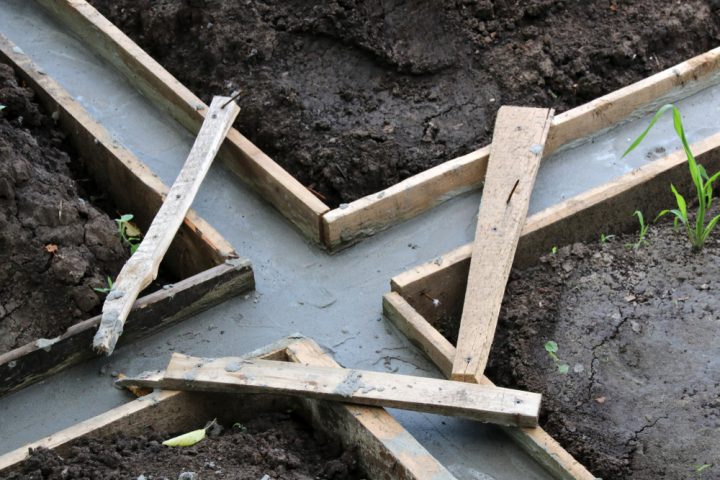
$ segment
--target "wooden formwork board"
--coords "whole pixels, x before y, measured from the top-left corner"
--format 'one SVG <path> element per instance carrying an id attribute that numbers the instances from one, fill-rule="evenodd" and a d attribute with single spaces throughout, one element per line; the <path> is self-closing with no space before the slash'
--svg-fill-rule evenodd
<path id="1" fill-rule="evenodd" d="M 125 341 L 139 338 L 254 287 L 253 271 L 249 261 L 238 257 L 229 243 L 213 228 L 191 210 L 186 217 L 167 254 L 162 267 L 181 280 L 169 288 L 145 296 L 135 303 L 125 333 Z M 162 203 L 168 189 L 156 175 L 133 155 L 115 142 L 107 131 L 101 126 L 63 89 L 51 78 L 40 70 L 6 38 L 0 35 L 0 60 L 13 66 L 19 78 L 34 91 L 39 102 L 47 112 L 57 112 L 59 128 L 66 133 L 69 141 L 83 156 L 90 175 L 97 184 L 122 211 L 132 212 L 141 228 L 146 229 Z M 0 356 L 0 396 L 19 389 L 93 356 L 91 348 L 92 337 L 99 321 L 98 316 L 69 327 L 61 336 L 44 342 L 27 344 Z"/>
<path id="2" fill-rule="evenodd" d="M 31 443 L 0 457 L 0 475 L 6 475 L 21 468 L 30 448 L 44 447 L 52 449 L 62 455 L 74 441 L 86 438 L 103 438 L 119 432 L 129 435 L 141 434 L 151 428 L 156 431 L 190 431 L 213 417 L 224 423 L 233 423 L 241 415 L 246 418 L 253 412 L 285 410 L 292 406 L 315 428 L 340 441 L 345 447 L 357 450 L 360 464 L 371 480 L 455 480 L 453 476 L 431 455 L 392 417 L 383 409 L 375 407 L 363 407 L 305 399 L 294 400 L 280 396 L 211 394 L 156 390 L 152 393 L 38 441 Z M 247 355 L 246 358 L 288 361 L 315 366 L 338 367 L 340 366 L 313 341 L 299 336 L 293 336 Z"/>
<path id="3" fill-rule="evenodd" d="M 692 187 L 684 151 L 679 151 L 657 160 L 623 176 L 529 217 L 523 229 L 514 265 L 520 268 L 531 266 L 554 246 L 560 246 L 582 241 L 598 241 L 601 234 L 623 233 L 637 228 L 637 221 L 632 214 L 635 210 L 642 210 L 648 218 L 654 218 L 658 212 L 673 205 L 674 198 L 670 192 L 671 183 L 686 195 Z M 393 277 L 391 281 L 391 291 L 383 297 L 383 313 L 447 375 L 451 373 L 456 349 L 433 325 L 437 319 L 450 316 L 459 317 L 462 308 L 472 252 L 472 244 L 467 244 L 433 260 Z M 539 430 L 534 433 L 521 429 L 508 429 L 508 433 L 559 478 L 590 479 L 594 478 L 551 438 Z M 720 133 L 691 145 L 698 161 L 713 172 L 720 169 Z M 488 381 L 485 377 L 475 379 L 480 383 Z"/>
<path id="4" fill-rule="evenodd" d="M 482 187 L 490 148 L 485 147 L 448 161 L 388 188 L 332 210 L 236 130 L 232 130 L 220 154 L 229 167 L 301 230 L 307 236 L 332 251 L 346 247 L 394 225 L 414 217 L 462 193 Z M 191 92 L 139 47 L 84 0 L 36 0 L 99 55 L 116 67 L 152 101 L 192 132 L 197 132 L 207 107 Z M 679 64 L 671 68 L 556 116 L 551 127 L 544 157 L 563 147 L 613 127 L 640 111 L 645 111 L 662 101 L 683 98 L 720 81 L 720 47 Z"/>

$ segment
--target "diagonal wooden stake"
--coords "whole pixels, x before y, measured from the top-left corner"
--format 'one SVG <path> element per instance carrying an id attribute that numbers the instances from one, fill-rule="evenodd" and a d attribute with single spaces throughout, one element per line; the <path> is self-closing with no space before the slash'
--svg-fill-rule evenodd
<path id="1" fill-rule="evenodd" d="M 537 425 L 541 398 L 539 394 L 508 389 L 467 384 L 445 380 L 330 367 L 307 366 L 278 361 L 254 360 L 233 357 L 214 359 L 196 358 L 174 353 L 161 381 L 153 384 L 164 389 L 240 393 L 274 393 L 364 405 L 397 408 L 444 415 L 465 417 L 480 421 L 503 425 L 533 427 Z M 133 385 L 132 381 L 124 378 L 123 385 Z"/>
<path id="2" fill-rule="evenodd" d="M 475 378 L 484 372 L 492 344 L 502 301 L 520 235 L 526 219 L 530 198 L 550 126 L 553 118 L 553 110 L 521 107 L 501 107 L 497 116 L 485 182 L 479 212 L 474 244 L 457 345 L 451 379 L 467 382 L 474 382 Z"/>
<path id="3" fill-rule="evenodd" d="M 140 292 L 156 278 L 159 265 L 183 221 L 223 141 L 239 112 L 239 106 L 227 97 L 214 97 L 204 122 L 185 163 L 137 250 L 124 265 L 103 305 L 101 322 L 93 342 L 94 349 L 108 355 L 112 353 L 121 334 L 128 315 Z"/>

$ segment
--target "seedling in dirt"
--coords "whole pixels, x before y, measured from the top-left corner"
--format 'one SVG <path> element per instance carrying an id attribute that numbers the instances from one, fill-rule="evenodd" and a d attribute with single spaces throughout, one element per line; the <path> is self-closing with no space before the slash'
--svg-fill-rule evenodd
<path id="1" fill-rule="evenodd" d="M 206 437 L 207 431 L 216 424 L 216 419 L 212 420 L 206 427 L 186 433 L 162 442 L 163 445 L 174 447 L 183 447 L 195 445 Z"/>
<path id="2" fill-rule="evenodd" d="M 695 468 L 696 473 L 701 474 L 702 474 L 703 471 L 711 467 L 713 465 L 707 464 L 703 464 L 698 466 Z"/>
<path id="3" fill-rule="evenodd" d="M 556 255 L 558 251 L 558 247 L 557 246 L 553 246 L 551 249 L 551 254 Z"/>
<path id="4" fill-rule="evenodd" d="M 0 111 L 1 111 L 7 107 L 4 105 L 0 105 Z"/>
<path id="5" fill-rule="evenodd" d="M 232 425 L 232 428 L 240 431 L 241 432 L 245 432 L 247 429 L 244 425 L 238 422 L 237 422 Z"/>
<path id="6" fill-rule="evenodd" d="M 563 374 L 567 374 L 569 370 L 569 365 L 562 362 L 557 355 L 558 347 L 557 343 L 551 340 L 545 343 L 544 347 L 550 357 L 558 368 L 559 373 Z"/>
<path id="7" fill-rule="evenodd" d="M 632 248 L 637 250 L 641 246 L 648 243 L 647 242 L 646 238 L 650 225 L 645 223 L 643 215 L 641 211 L 637 210 L 632 214 L 638 217 L 640 228 L 639 236 L 638 241 L 634 243 L 629 243 L 625 245 Z"/>
<path id="8" fill-rule="evenodd" d="M 609 235 L 605 235 L 603 232 L 600 237 L 600 242 L 603 244 L 605 244 L 614 238 L 615 238 L 615 235 L 611 234 Z"/>
<path id="9" fill-rule="evenodd" d="M 108 275 L 107 280 L 107 285 L 109 286 L 102 288 L 93 288 L 93 290 L 99 293 L 108 293 L 112 290 L 113 286 L 113 281 Z"/>
<path id="10" fill-rule="evenodd" d="M 715 173 L 712 177 L 709 177 L 704 167 L 697 162 L 686 138 L 680 112 L 673 104 L 666 104 L 655 115 L 647 128 L 631 145 L 623 156 L 629 153 L 638 146 L 663 113 L 670 109 L 673 113 L 674 128 L 681 141 L 688 161 L 688 165 L 692 181 L 694 185 L 698 199 L 698 203 L 694 226 L 688 217 L 687 204 L 685 199 L 671 183 L 671 188 L 676 200 L 677 208 L 660 212 L 658 218 L 668 214 L 674 216 L 675 227 L 680 222 L 685 226 L 688 237 L 694 250 L 700 250 L 720 219 L 719 214 L 706 223 L 706 215 L 712 205 L 713 197 L 713 185 L 720 177 L 720 172 Z"/>
<path id="11" fill-rule="evenodd" d="M 131 222 L 134 217 L 132 214 L 125 214 L 114 221 L 118 224 L 118 232 L 123 243 L 129 246 L 131 255 L 135 253 L 141 242 L 140 234 L 140 230 Z"/>

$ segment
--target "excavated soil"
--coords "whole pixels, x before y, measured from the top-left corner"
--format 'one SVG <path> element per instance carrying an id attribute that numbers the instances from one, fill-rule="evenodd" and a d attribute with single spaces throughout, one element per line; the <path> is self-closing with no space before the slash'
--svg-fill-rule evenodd
<path id="1" fill-rule="evenodd" d="M 69 155 L 63 144 L 64 136 L 54 125 L 52 117 L 43 113 L 33 99 L 34 91 L 20 86 L 10 66 L 0 63 L 0 104 L 6 107 L 0 111 L 0 354 L 40 338 L 51 338 L 64 332 L 66 328 L 99 312 L 103 296 L 96 293 L 93 287 L 106 287 L 106 276 L 114 277 L 129 254 L 119 240 L 115 222 L 92 204 L 85 190 L 89 183 L 82 175 L 81 162 Z"/>
<path id="2" fill-rule="evenodd" d="M 487 375 L 501 385 L 543 393 L 542 426 L 595 475 L 605 479 L 653 480 L 662 479 L 720 478 L 720 343 L 720 231 L 716 231 L 705 250 L 693 254 L 683 232 L 673 230 L 671 222 L 652 226 L 647 244 L 636 250 L 625 246 L 637 237 L 622 237 L 603 244 L 576 244 L 544 257 L 537 268 L 512 272 L 491 354 Z M 459 320 L 458 311 L 442 317 L 438 328 L 455 344 Z M 551 340 L 558 344 L 557 363 L 547 353 L 543 345 Z M 569 372 L 562 375 L 558 366 L 568 364 Z"/>
<path id="3" fill-rule="evenodd" d="M 90 2 L 206 102 L 214 95 L 243 89 L 238 129 L 304 184 L 316 191 L 332 206 L 374 193 L 414 174 L 489 143 L 497 108 L 502 104 L 553 107 L 562 112 L 720 45 L 720 3 L 716 0 L 622 0 L 448 0 L 325 0 L 313 2 L 302 0 L 92 0 Z"/>
<path id="4" fill-rule="evenodd" d="M 358 480 L 366 477 L 359 470 L 354 452 L 344 451 L 338 443 L 310 429 L 302 422 L 287 414 L 261 414 L 243 425 L 244 429 L 235 427 L 210 436 L 193 446 L 170 448 L 160 443 L 178 434 L 152 433 L 137 437 L 128 437 L 121 434 L 106 440 L 87 440 L 75 442 L 68 455 L 60 456 L 47 449 L 31 450 L 31 456 L 24 462 L 21 473 L 10 475 L 6 480 L 26 479 L 31 480 L 114 480 L 141 479 L 198 480 L 205 479 L 260 480 L 266 478 L 277 480 L 308 480 L 317 479 L 340 480 Z"/>

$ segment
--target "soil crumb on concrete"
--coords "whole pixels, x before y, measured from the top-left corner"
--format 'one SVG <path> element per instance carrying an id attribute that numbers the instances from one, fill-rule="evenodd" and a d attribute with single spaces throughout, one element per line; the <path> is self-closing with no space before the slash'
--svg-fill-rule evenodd
<path id="1" fill-rule="evenodd" d="M 107 287 L 106 277 L 114 278 L 128 255 L 119 238 L 116 225 L 111 218 L 93 205 L 83 186 L 89 179 L 77 176 L 80 162 L 70 156 L 64 146 L 64 136 L 55 126 L 52 117 L 41 110 L 34 100 L 33 91 L 20 85 L 11 67 L 0 62 L 0 104 L 6 107 L 0 111 L 0 354 L 41 338 L 51 338 L 62 334 L 66 328 L 99 312 L 103 297 L 92 289 Z"/>
<path id="2" fill-rule="evenodd" d="M 90 0 L 94 5 L 208 104 L 212 96 L 243 89 L 238 129 L 305 185 L 319 192 L 331 207 L 376 192 L 435 165 L 470 152 L 489 143 L 497 109 L 504 104 L 545 107 L 565 111 L 720 45 L 720 4 L 714 0 L 597 0 L 579 1 L 557 0 L 419 0 L 411 2 L 392 0 L 259 0 L 237 1 L 203 0 Z"/>

